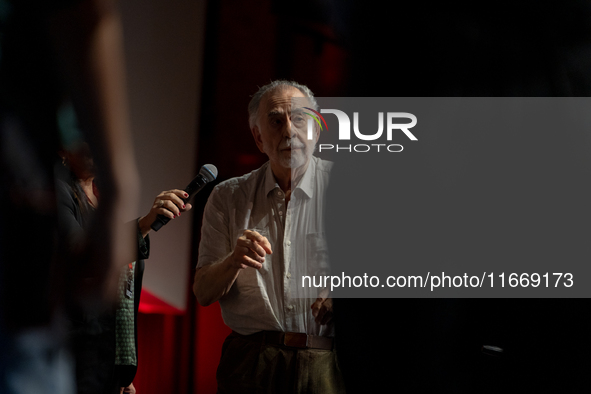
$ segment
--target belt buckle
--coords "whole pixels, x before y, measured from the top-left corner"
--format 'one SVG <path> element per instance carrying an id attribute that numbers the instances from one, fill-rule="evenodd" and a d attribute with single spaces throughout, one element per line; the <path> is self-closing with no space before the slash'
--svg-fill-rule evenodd
<path id="1" fill-rule="evenodd" d="M 288 347 L 307 348 L 308 346 L 308 338 L 307 334 L 302 333 L 286 332 L 284 336 L 283 344 Z"/>

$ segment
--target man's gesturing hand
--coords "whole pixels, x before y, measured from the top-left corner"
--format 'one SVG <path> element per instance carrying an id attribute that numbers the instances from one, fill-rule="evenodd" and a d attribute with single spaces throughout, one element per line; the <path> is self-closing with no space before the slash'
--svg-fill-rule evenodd
<path id="1" fill-rule="evenodd" d="M 244 269 L 248 267 L 259 269 L 262 267 L 262 263 L 264 263 L 266 254 L 272 254 L 271 246 L 267 238 L 255 231 L 249 230 L 245 230 L 242 236 L 238 238 L 232 257 L 233 263 L 239 268 Z"/>

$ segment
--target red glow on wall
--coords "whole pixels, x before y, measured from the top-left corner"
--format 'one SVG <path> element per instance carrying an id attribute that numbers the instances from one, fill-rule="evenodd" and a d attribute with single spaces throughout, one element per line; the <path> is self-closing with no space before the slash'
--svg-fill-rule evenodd
<path id="1" fill-rule="evenodd" d="M 162 299 L 156 296 L 152 293 L 145 289 L 142 289 L 140 300 L 139 311 L 140 313 L 151 314 L 155 314 L 180 315 L 184 314 L 184 311 L 168 303 Z"/>
<path id="2" fill-rule="evenodd" d="M 134 382 L 137 392 L 145 394 L 176 393 L 184 393 L 215 394 L 217 390 L 216 372 L 220 357 L 223 341 L 231 331 L 223 322 L 219 302 L 207 307 L 197 305 L 195 309 L 189 308 L 185 313 L 144 289 L 141 296 L 140 311 L 138 315 L 138 369 Z M 191 329 L 191 314 L 195 315 L 195 328 Z"/>

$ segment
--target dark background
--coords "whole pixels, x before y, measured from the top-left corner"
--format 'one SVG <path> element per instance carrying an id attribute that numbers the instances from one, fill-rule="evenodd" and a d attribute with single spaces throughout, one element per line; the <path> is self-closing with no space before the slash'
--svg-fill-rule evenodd
<path id="1" fill-rule="evenodd" d="M 586 312 L 589 300 L 518 299 L 340 300 L 336 300 L 337 339 L 342 365 L 351 392 L 391 391 L 410 392 L 575 392 L 586 388 L 587 355 L 590 349 L 586 340 L 591 322 Z M 379 11 L 360 3 L 353 4 L 350 47 L 352 63 L 347 96 L 589 96 L 589 4 L 582 2 L 521 2 L 510 4 L 501 2 L 472 7 L 453 3 L 407 6 L 398 3 Z M 499 356 L 486 355 L 482 350 L 483 345 L 499 346 L 505 351 Z"/>

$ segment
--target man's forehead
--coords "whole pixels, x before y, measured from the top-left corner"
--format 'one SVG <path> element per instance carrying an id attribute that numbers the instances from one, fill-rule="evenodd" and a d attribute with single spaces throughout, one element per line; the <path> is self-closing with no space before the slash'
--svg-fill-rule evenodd
<path id="1" fill-rule="evenodd" d="M 267 94 L 264 98 L 263 105 L 265 112 L 270 113 L 275 112 L 279 113 L 290 112 L 292 103 L 292 98 L 295 97 L 305 98 L 305 96 L 299 89 L 292 87 L 287 88 L 279 88 L 272 91 Z"/>

